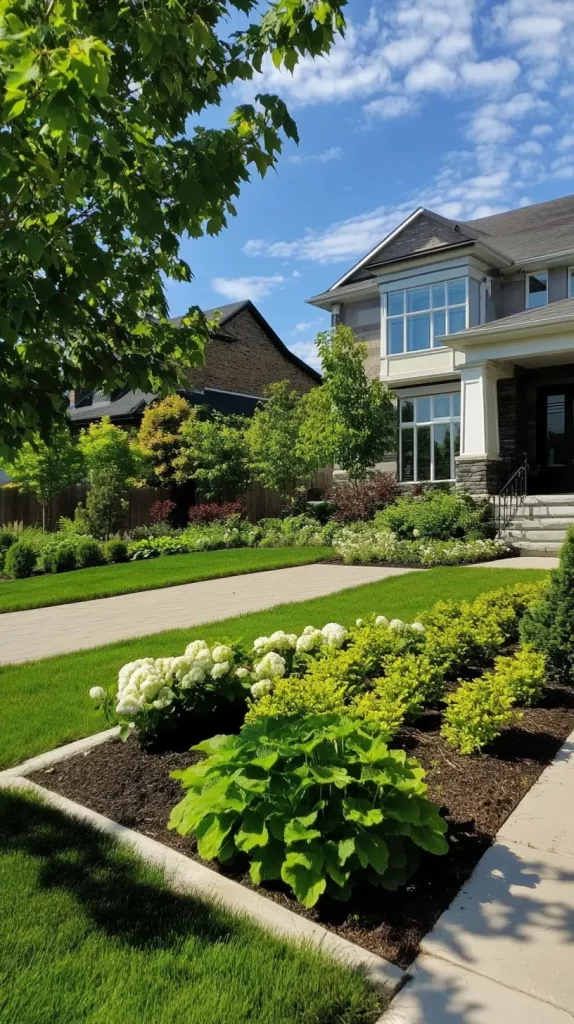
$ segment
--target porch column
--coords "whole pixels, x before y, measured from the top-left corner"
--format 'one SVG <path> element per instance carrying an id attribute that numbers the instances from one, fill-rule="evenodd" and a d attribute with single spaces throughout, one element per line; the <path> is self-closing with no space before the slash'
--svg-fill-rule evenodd
<path id="1" fill-rule="evenodd" d="M 481 364 L 462 366 L 461 371 L 461 433 L 460 454 L 456 461 L 457 486 L 478 496 L 484 496 L 497 492 L 500 486 L 500 457 L 497 388 L 498 378 L 513 375 L 494 363 L 486 362 Z"/>

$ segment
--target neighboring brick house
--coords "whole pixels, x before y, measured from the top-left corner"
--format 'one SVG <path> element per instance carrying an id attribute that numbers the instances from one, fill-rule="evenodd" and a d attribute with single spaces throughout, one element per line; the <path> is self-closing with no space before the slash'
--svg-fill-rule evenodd
<path id="1" fill-rule="evenodd" d="M 221 412 L 251 415 L 261 400 L 268 385 L 286 379 L 302 395 L 321 382 L 320 374 L 301 360 L 287 348 L 251 301 L 245 301 L 217 307 L 221 315 L 218 328 L 206 349 L 204 366 L 191 372 L 189 390 L 182 391 L 193 405 L 206 405 Z M 157 397 L 153 394 L 121 389 L 109 396 L 100 391 L 75 394 L 69 413 L 73 422 L 82 425 L 109 415 L 115 423 L 127 425 L 139 423 L 145 409 Z M 208 310 L 205 316 L 212 317 L 216 310 Z"/>

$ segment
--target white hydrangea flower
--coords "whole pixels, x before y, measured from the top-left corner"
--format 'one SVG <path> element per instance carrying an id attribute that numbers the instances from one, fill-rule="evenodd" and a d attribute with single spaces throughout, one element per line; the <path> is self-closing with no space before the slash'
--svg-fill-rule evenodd
<path id="1" fill-rule="evenodd" d="M 348 630 L 342 625 L 335 623 L 328 623 L 321 630 L 322 634 L 327 645 L 331 647 L 340 648 L 344 642 L 348 634 Z"/>
<path id="2" fill-rule="evenodd" d="M 273 683 L 272 679 L 262 679 L 252 685 L 250 689 L 250 693 L 254 699 L 258 699 L 262 696 L 271 692 L 273 687 Z"/>
<path id="3" fill-rule="evenodd" d="M 296 650 L 300 653 L 308 653 L 322 645 L 324 641 L 324 636 L 320 629 L 308 625 L 296 642 Z"/>
<path id="4" fill-rule="evenodd" d="M 200 659 L 211 658 L 211 651 L 205 640 L 194 640 L 185 648 L 185 656 L 192 660 Z"/>
<path id="5" fill-rule="evenodd" d="M 425 628 L 424 624 L 418 621 L 412 622 L 410 627 L 412 631 L 419 633 L 425 633 Z"/>
<path id="6" fill-rule="evenodd" d="M 365 620 L 360 617 L 356 619 L 356 621 L 355 625 L 360 628 L 364 626 L 365 624 Z"/>
<path id="7" fill-rule="evenodd" d="M 413 536 L 414 538 L 418 538 L 420 535 L 420 530 L 416 528 L 414 528 L 413 531 Z"/>
<path id="8" fill-rule="evenodd" d="M 255 673 L 259 679 L 280 677 L 284 676 L 286 669 L 286 662 L 277 652 L 268 652 L 261 661 L 254 666 Z"/>
<path id="9" fill-rule="evenodd" d="M 140 693 L 146 697 L 150 702 L 156 696 L 163 686 L 163 681 L 162 677 L 150 675 L 140 686 Z"/>
<path id="10" fill-rule="evenodd" d="M 138 702 L 132 699 L 128 699 L 126 698 L 119 701 L 116 706 L 116 713 L 123 717 L 128 717 L 136 715 L 140 709 Z"/>
<path id="11" fill-rule="evenodd" d="M 389 625 L 389 621 L 387 617 L 383 615 L 378 615 L 375 620 L 375 625 L 379 627 L 386 627 Z"/>
<path id="12" fill-rule="evenodd" d="M 181 679 L 179 684 L 181 689 L 188 689 L 205 681 L 206 674 L 201 664 L 198 663 L 192 664 L 189 670 Z"/>
<path id="13" fill-rule="evenodd" d="M 107 696 L 107 692 L 103 687 L 99 686 L 95 686 L 89 689 L 89 695 L 92 700 L 97 701 L 105 700 Z"/>
<path id="14" fill-rule="evenodd" d="M 153 707 L 159 710 L 162 710 L 169 706 L 175 698 L 175 693 L 169 687 L 163 687 L 159 692 L 157 699 L 153 703 Z"/>
<path id="15" fill-rule="evenodd" d="M 390 629 L 399 631 L 405 628 L 405 623 L 400 619 L 396 618 L 391 620 L 389 624 Z"/>
<path id="16" fill-rule="evenodd" d="M 282 630 L 277 630 L 267 640 L 267 645 L 268 650 L 274 650 L 278 652 L 289 650 L 295 647 L 297 640 L 297 634 L 287 634 Z"/>
<path id="17" fill-rule="evenodd" d="M 240 679 L 244 679 L 251 675 L 248 669 L 244 667 L 241 667 L 235 670 L 235 676 Z"/>
<path id="18" fill-rule="evenodd" d="M 211 652 L 211 659 L 215 665 L 225 663 L 232 662 L 234 657 L 232 648 L 225 645 L 217 645 Z"/>
<path id="19" fill-rule="evenodd" d="M 228 674 L 232 666 L 232 662 L 226 661 L 228 662 L 219 662 L 214 665 L 211 671 L 211 678 L 215 680 L 219 679 L 223 677 Z"/>
<path id="20" fill-rule="evenodd" d="M 261 636 L 256 639 L 253 644 L 253 652 L 263 654 L 267 647 L 268 642 L 269 638 L 265 636 Z"/>

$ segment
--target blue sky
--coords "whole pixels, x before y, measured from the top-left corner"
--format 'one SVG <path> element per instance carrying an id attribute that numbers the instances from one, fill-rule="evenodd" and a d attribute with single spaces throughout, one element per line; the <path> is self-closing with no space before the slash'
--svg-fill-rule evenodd
<path id="1" fill-rule="evenodd" d="M 196 303 L 206 308 L 250 297 L 286 343 L 303 358 L 314 362 L 314 335 L 327 325 L 327 315 L 305 304 L 305 299 L 325 289 L 419 204 L 456 219 L 478 217 L 574 192 L 574 0 L 506 0 L 500 4 L 473 0 L 390 0 L 375 4 L 351 0 L 346 9 L 347 31 L 328 59 L 303 61 L 292 75 L 278 71 L 268 62 L 258 80 L 241 86 L 235 95 L 228 96 L 214 123 L 220 123 L 236 103 L 251 100 L 257 91 L 278 93 L 286 100 L 299 128 L 300 146 L 286 145 L 276 170 L 262 180 L 255 176 L 243 189 L 237 217 L 219 237 L 184 242 L 182 249 L 196 276 L 192 285 L 169 285 L 170 310 L 174 316 Z"/>

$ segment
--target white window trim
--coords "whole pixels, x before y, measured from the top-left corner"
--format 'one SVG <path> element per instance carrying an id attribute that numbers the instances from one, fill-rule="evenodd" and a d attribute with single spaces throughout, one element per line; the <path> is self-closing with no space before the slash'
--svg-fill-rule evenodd
<path id="1" fill-rule="evenodd" d="M 391 288 L 382 295 L 382 335 L 384 350 L 383 358 L 393 359 L 408 356 L 420 356 L 427 353 L 447 348 L 447 346 L 435 344 L 434 325 L 434 313 L 444 312 L 445 318 L 445 332 L 448 333 L 448 310 L 465 309 L 465 330 L 469 325 L 470 293 L 470 279 L 468 273 L 452 278 L 446 278 L 421 285 L 408 283 L 402 288 Z M 448 298 L 448 284 L 455 280 L 464 280 L 466 288 L 466 302 L 407 313 L 407 292 L 420 287 L 428 287 L 430 291 L 434 285 L 445 283 L 445 299 Z M 430 319 L 430 346 L 426 348 L 409 351 L 407 347 L 408 333 L 407 321 L 410 317 L 428 315 Z M 403 351 L 396 353 L 390 353 L 388 346 L 388 321 L 403 318 Z M 389 300 L 389 295 L 402 291 L 404 296 L 404 313 L 390 316 L 388 312 Z"/>
<path id="2" fill-rule="evenodd" d="M 526 274 L 525 283 L 525 309 L 527 310 L 533 308 L 541 308 L 539 307 L 529 306 L 529 282 L 531 277 L 539 277 L 544 274 L 546 275 L 546 302 L 541 305 L 548 305 L 549 283 L 549 274 L 547 269 Z"/>
<path id="3" fill-rule="evenodd" d="M 455 389 L 444 390 L 437 390 L 423 394 L 419 391 L 414 395 L 401 394 L 397 408 L 399 435 L 398 468 L 399 483 L 406 486 L 421 483 L 451 483 L 456 481 L 456 476 L 435 479 L 435 453 L 434 430 L 435 425 L 449 424 L 451 428 L 450 436 L 451 458 L 451 469 L 455 468 L 454 432 L 453 425 L 459 423 L 459 438 L 461 434 L 461 413 L 457 416 L 442 417 L 421 422 L 416 422 L 416 412 L 415 397 L 428 397 L 432 399 L 435 395 L 446 394 L 452 395 L 461 393 Z M 418 462 L 418 427 L 430 427 L 430 479 L 419 481 L 417 472 Z M 403 431 L 413 429 L 413 479 L 406 481 L 402 480 L 402 457 Z M 413 399 L 413 412 L 415 419 L 410 423 L 403 424 L 401 418 L 401 401 Z"/>

